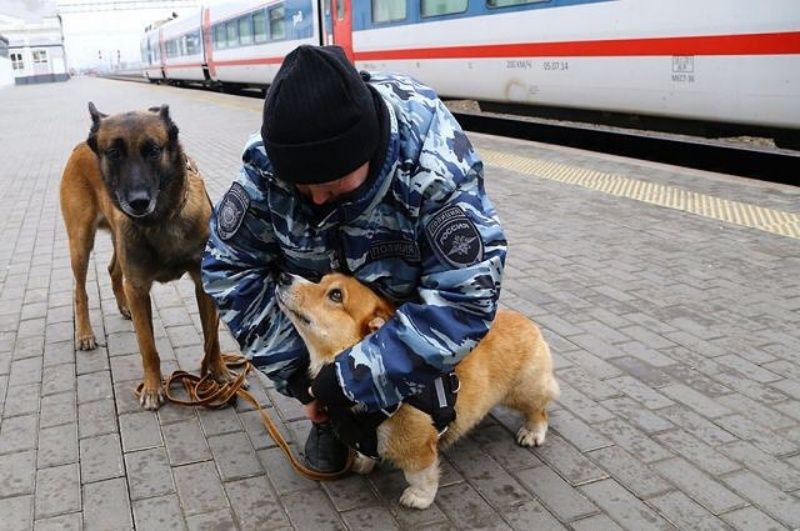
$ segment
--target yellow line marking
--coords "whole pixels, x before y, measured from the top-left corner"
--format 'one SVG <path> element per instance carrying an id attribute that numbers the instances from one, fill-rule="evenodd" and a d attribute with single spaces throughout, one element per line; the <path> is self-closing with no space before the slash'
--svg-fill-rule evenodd
<path id="1" fill-rule="evenodd" d="M 546 160 L 525 157 L 481 148 L 480 153 L 485 163 L 521 173 L 578 186 L 685 212 L 729 223 L 756 229 L 800 240 L 800 213 L 796 213 L 777 210 L 746 203 L 732 201 L 684 189 L 573 166 Z"/>

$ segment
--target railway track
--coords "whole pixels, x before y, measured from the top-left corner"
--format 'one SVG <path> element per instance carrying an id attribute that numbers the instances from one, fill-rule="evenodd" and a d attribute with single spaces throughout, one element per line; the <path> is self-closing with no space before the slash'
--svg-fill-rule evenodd
<path id="1" fill-rule="evenodd" d="M 453 114 L 465 130 L 507 137 L 535 141 L 680 166 L 794 185 L 800 184 L 800 153 L 788 150 L 729 145 L 720 141 L 649 131 L 641 131 L 610 127 L 572 124 L 567 125 L 535 118 L 456 110 Z"/>

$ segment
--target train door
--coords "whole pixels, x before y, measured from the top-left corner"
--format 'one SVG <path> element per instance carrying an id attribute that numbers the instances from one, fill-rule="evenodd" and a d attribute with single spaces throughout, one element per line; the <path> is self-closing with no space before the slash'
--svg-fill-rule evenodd
<path id="1" fill-rule="evenodd" d="M 215 67 L 213 61 L 213 49 L 212 29 L 210 21 L 210 7 L 205 7 L 202 11 L 202 23 L 201 21 L 202 31 L 203 55 L 204 61 L 204 77 L 206 81 L 212 81 L 216 74 Z"/>
<path id="2" fill-rule="evenodd" d="M 319 13 L 320 40 L 319 45 L 330 45 L 334 43 L 333 36 L 333 19 L 331 5 L 332 0 L 322 0 L 318 3 Z"/>
<path id="3" fill-rule="evenodd" d="M 352 5 L 351 0 L 331 0 L 332 4 L 333 28 L 333 37 L 334 43 L 342 47 L 350 61 L 354 63 L 354 56 L 352 40 Z"/>
<path id="4" fill-rule="evenodd" d="M 161 74 L 161 80 L 167 80 L 166 69 L 166 59 L 167 57 L 165 45 L 165 41 L 163 33 L 163 28 L 159 28 L 158 32 L 159 38 L 159 59 Z"/>

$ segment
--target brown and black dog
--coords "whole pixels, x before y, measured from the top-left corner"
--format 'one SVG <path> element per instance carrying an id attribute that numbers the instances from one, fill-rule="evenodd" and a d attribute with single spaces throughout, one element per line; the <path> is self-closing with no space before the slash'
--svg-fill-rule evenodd
<path id="1" fill-rule="evenodd" d="M 74 149 L 65 167 L 60 190 L 61 207 L 68 236 L 72 268 L 75 278 L 76 347 L 80 350 L 96 349 L 97 342 L 89 319 L 87 294 L 85 287 L 89 257 L 98 227 L 111 230 L 114 251 L 108 268 L 117 305 L 124 317 L 132 318 L 144 367 L 144 383 L 140 403 L 145 409 L 156 410 L 164 401 L 160 363 L 153 332 L 150 292 L 153 281 L 165 282 L 177 279 L 188 272 L 195 284 L 195 290 L 204 336 L 204 356 L 200 371 L 222 381 L 230 378 L 221 358 L 218 336 L 218 315 L 214 304 L 202 287 L 200 272 L 201 256 L 209 234 L 208 225 L 212 207 L 201 177 L 194 164 L 184 153 L 178 141 L 178 128 L 170 118 L 168 106 L 108 116 L 99 112 L 93 104 L 89 103 L 92 124 L 88 139 Z"/>
<path id="2" fill-rule="evenodd" d="M 539 329 L 532 321 L 517 312 L 500 309 L 488 334 L 455 368 L 461 385 L 455 407 L 458 416 L 440 439 L 430 416 L 409 405 L 403 405 L 377 428 L 378 453 L 402 469 L 409 484 L 399 501 L 406 507 L 425 509 L 433 503 L 439 484 L 439 450 L 456 441 L 481 421 L 495 405 L 504 404 L 524 414 L 524 422 L 515 436 L 521 446 L 539 446 L 544 442 L 548 426 L 547 405 L 559 395 L 559 386 L 554 377 L 550 350 Z M 308 348 L 310 356 L 309 374 L 313 378 L 325 364 L 332 362 L 337 354 L 359 342 L 391 319 L 395 311 L 394 307 L 356 279 L 339 274 L 328 274 L 317 284 L 294 275 L 282 275 L 277 294 L 279 305 L 292 322 Z M 359 454 L 352 469 L 362 475 L 372 470 L 375 462 Z"/>

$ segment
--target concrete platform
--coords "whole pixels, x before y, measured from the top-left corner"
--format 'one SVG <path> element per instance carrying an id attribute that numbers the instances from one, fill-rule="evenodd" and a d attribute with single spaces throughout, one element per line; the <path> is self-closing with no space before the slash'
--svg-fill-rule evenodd
<path id="1" fill-rule="evenodd" d="M 319 485 L 296 477 L 261 426 L 256 413 L 244 407 L 211 412 L 167 405 L 157 413 L 141 411 L 132 396 L 142 372 L 132 325 L 117 314 L 106 269 L 111 250 L 108 235 L 99 235 L 90 267 L 89 291 L 94 325 L 103 346 L 91 353 L 73 350 L 72 276 L 58 202 L 58 182 L 69 151 L 89 132 L 88 100 L 106 114 L 168 102 L 186 150 L 197 160 L 216 201 L 237 174 L 243 141 L 260 125 L 261 101 L 215 93 L 78 77 L 64 84 L 0 88 L 0 529 L 465 529 L 469 528 L 609 530 L 616 529 L 793 529 L 800 523 L 800 189 L 483 136 L 471 136 L 486 160 L 486 185 L 499 210 L 511 242 L 502 302 L 538 320 L 551 343 L 564 396 L 552 409 L 551 431 L 544 447 L 531 451 L 515 446 L 512 435 L 520 419 L 501 409 L 446 454 L 437 504 L 423 512 L 400 509 L 396 503 L 404 484 L 401 474 L 385 466 L 372 475 Z M 201 353 L 201 331 L 190 282 L 185 279 L 154 290 L 155 329 L 165 369 L 197 369 Z M 253 379 L 258 397 L 300 442 L 308 428 L 300 407 Z M 225 349 L 237 349 L 226 332 Z"/>

